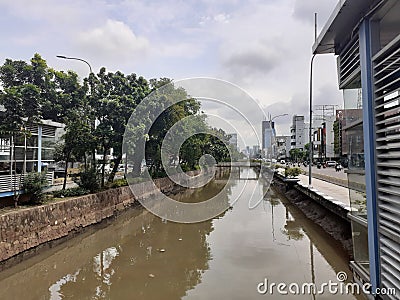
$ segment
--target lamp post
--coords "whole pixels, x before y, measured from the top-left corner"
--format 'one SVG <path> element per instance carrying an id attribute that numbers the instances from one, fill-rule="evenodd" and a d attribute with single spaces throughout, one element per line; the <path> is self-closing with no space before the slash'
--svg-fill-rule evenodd
<path id="1" fill-rule="evenodd" d="M 310 72 L 309 93 L 309 117 L 310 121 L 309 128 L 309 181 L 309 187 L 311 187 L 312 179 L 312 165 L 313 153 L 312 132 L 312 99 L 313 93 L 312 95 L 313 68 L 313 64 L 316 54 L 313 54 L 310 64 Z"/>
<path id="2" fill-rule="evenodd" d="M 89 83 L 91 87 L 91 95 L 93 92 L 93 83 L 90 79 L 90 74 L 93 74 L 92 68 L 88 61 L 85 60 L 81 58 L 73 57 L 68 57 L 64 55 L 56 55 L 57 58 L 69 60 L 77 60 L 86 63 L 88 66 L 90 71 L 89 78 Z M 94 168 L 96 164 L 95 159 L 95 150 L 93 150 L 92 153 L 92 164 Z M 95 127 L 95 120 L 92 120 L 91 124 L 92 128 L 93 131 Z"/>
<path id="3" fill-rule="evenodd" d="M 276 118 L 284 116 L 285 116 L 289 115 L 286 113 L 285 114 L 281 114 L 273 117 L 273 118 L 270 119 L 271 122 Z"/>
<path id="4" fill-rule="evenodd" d="M 73 57 L 69 57 L 62 55 L 57 55 L 56 57 L 61 59 L 76 60 L 81 61 L 85 63 L 89 66 L 90 72 L 90 73 L 94 73 L 92 71 L 91 65 L 86 60 L 79 58 Z"/>

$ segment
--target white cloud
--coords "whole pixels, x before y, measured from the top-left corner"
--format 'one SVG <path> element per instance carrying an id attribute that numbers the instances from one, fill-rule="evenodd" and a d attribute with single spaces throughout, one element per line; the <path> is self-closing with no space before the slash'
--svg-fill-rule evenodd
<path id="1" fill-rule="evenodd" d="M 112 61 L 118 61 L 122 62 L 127 60 L 131 60 L 135 61 L 140 60 L 149 48 L 149 42 L 146 38 L 137 36 L 124 22 L 108 19 L 104 25 L 81 33 L 79 34 L 76 42 L 78 46 L 89 55 L 95 56 L 99 59 L 104 59 Z"/>
<path id="2" fill-rule="evenodd" d="M 59 60 L 54 57 L 58 54 L 83 58 L 90 62 L 95 71 L 103 65 L 110 71 L 118 69 L 125 73 L 136 73 L 150 78 L 168 76 L 175 79 L 197 76 L 215 77 L 230 81 L 242 87 L 260 101 L 267 112 L 273 115 L 284 113 L 308 115 L 309 66 L 314 35 L 313 22 L 313 11 L 319 12 L 319 28 L 323 25 L 338 0 L 250 0 L 246 1 L 232 0 L 175 1 L 107 0 L 42 0 L 32 1 L 24 0 L 10 1 L 0 0 L 1 19 L 0 26 L 7 29 L 10 23 L 15 25 L 2 34 L 2 58 L 28 59 L 37 51 L 55 68 L 76 70 L 82 77 L 87 75 L 87 66 L 79 62 Z M 342 97 L 337 88 L 336 66 L 334 56 L 317 56 L 314 66 L 314 86 L 315 104 L 341 104 Z M 290 119 L 285 120 L 280 118 L 279 123 Z"/>

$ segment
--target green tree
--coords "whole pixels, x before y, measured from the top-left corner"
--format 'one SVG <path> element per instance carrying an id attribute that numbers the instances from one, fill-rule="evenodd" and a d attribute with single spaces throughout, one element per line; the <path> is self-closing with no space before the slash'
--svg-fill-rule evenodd
<path id="1" fill-rule="evenodd" d="M 334 138 L 334 152 L 335 154 L 340 156 L 342 154 L 341 147 L 341 139 L 340 124 L 341 120 L 340 119 L 336 119 L 333 124 Z"/>
<path id="2" fill-rule="evenodd" d="M 129 119 L 135 108 L 150 91 L 148 83 L 143 77 L 132 74 L 126 76 L 121 72 L 106 72 L 106 68 L 101 68 L 99 73 L 93 83 L 92 104 L 97 125 L 93 132 L 96 139 L 96 147 L 105 158 L 107 153 L 113 148 L 114 153 L 113 169 L 108 179 L 109 182 L 112 182 L 118 169 L 118 167 L 122 160 L 122 144 L 124 132 Z M 104 186 L 106 160 L 102 159 L 101 182 Z"/>
<path id="3" fill-rule="evenodd" d="M 43 190 L 47 185 L 48 187 L 48 183 L 46 179 L 46 174 L 44 173 L 30 172 L 32 173 L 28 173 L 24 181 L 23 186 L 24 191 L 30 196 L 30 202 L 35 203 L 39 203 L 43 200 L 44 196 Z"/>
<path id="4" fill-rule="evenodd" d="M 295 149 L 291 149 L 289 153 L 292 161 L 298 162 L 299 161 L 303 159 L 305 152 L 297 148 L 293 148 Z"/>
<path id="5" fill-rule="evenodd" d="M 29 63 L 23 61 L 7 59 L 0 68 L 0 84 L 2 88 L 0 95 L 0 103 L 5 109 L 1 114 L 2 121 L 0 124 L 0 131 L 8 132 L 13 142 L 31 133 L 26 129 L 29 124 L 40 122 L 46 112 L 44 103 L 45 101 L 47 83 L 50 79 L 50 77 L 46 63 L 39 54 L 35 54 Z M 14 194 L 15 205 L 18 206 L 18 196 Z M 15 146 L 10 156 L 15 157 Z M 14 168 L 11 166 L 11 170 L 16 169 L 16 160 L 14 160 Z"/>

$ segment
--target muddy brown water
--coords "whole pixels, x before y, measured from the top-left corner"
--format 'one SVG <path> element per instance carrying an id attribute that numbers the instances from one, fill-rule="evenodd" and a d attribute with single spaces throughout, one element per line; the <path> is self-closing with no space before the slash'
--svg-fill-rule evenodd
<path id="1" fill-rule="evenodd" d="M 350 275 L 346 253 L 319 227 L 311 222 L 295 207 L 257 181 L 235 180 L 226 196 L 227 201 L 231 201 L 234 194 L 246 185 L 240 198 L 229 210 L 214 219 L 194 224 L 182 224 L 164 221 L 141 208 L 132 209 L 100 226 L 94 226 L 84 233 L 50 249 L 43 250 L 38 254 L 0 273 L 0 299 L 167 299 L 278 299 L 282 298 L 307 299 L 357 299 L 352 295 L 331 294 L 327 291 L 318 295 L 295 295 L 286 288 L 287 295 L 282 295 L 275 289 L 273 294 L 260 294 L 256 287 L 262 282 L 292 284 L 315 283 L 317 287 L 330 281 L 338 283 L 336 274 L 341 271 Z M 190 202 L 200 201 L 218 192 L 224 182 L 218 180 L 197 191 L 190 190 L 176 195 L 177 200 Z M 257 197 L 269 191 L 264 200 L 254 209 L 248 209 L 248 201 L 254 191 Z"/>

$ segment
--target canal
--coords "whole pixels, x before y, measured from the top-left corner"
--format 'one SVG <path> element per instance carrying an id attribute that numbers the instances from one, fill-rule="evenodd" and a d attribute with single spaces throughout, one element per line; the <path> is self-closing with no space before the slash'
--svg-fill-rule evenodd
<path id="1" fill-rule="evenodd" d="M 254 209 L 249 209 L 248 200 L 255 189 L 255 196 L 263 195 L 268 189 L 256 180 L 234 180 L 226 196 L 228 202 L 235 189 L 241 190 L 246 185 L 240 199 L 222 215 L 210 220 L 194 224 L 182 224 L 165 221 L 140 208 L 130 209 L 114 219 L 92 227 L 83 233 L 56 246 L 40 250 L 38 254 L 0 273 L 0 299 L 167 299 L 278 299 L 282 298 L 309 299 L 357 299 L 351 295 L 333 295 L 327 292 L 320 295 L 280 295 L 275 289 L 273 295 L 257 293 L 257 286 L 262 282 L 291 284 L 315 283 L 317 287 L 330 281 L 337 282 L 336 274 L 340 272 L 350 273 L 347 256 L 339 244 L 335 242 L 319 227 L 311 222 L 296 208 L 271 190 L 260 204 Z M 178 194 L 174 197 L 180 201 L 193 202 L 208 198 L 218 192 L 224 184 L 223 180 L 217 180 L 196 191 L 190 190 Z"/>

